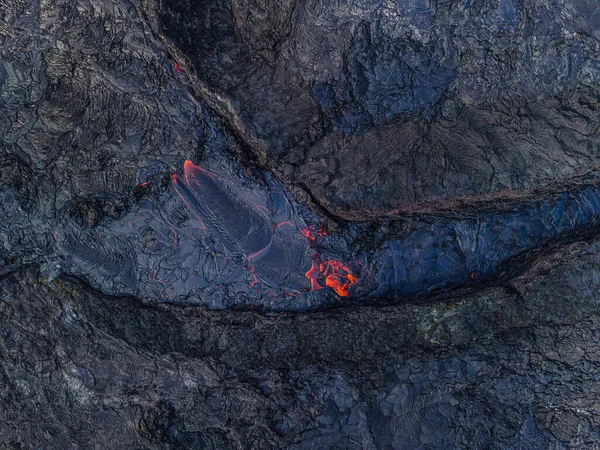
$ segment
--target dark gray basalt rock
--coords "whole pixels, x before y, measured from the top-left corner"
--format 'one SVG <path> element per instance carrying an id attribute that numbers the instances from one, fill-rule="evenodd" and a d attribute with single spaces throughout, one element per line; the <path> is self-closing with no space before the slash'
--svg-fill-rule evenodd
<path id="1" fill-rule="evenodd" d="M 0 402 L 0 445 L 9 448 L 39 448 L 92 447 L 134 449 L 143 448 L 358 448 L 597 448 L 600 416 L 597 372 L 600 322 L 599 243 L 587 242 L 569 246 L 551 255 L 513 282 L 449 302 L 374 309 L 364 308 L 341 313 L 285 314 L 271 319 L 254 313 L 216 312 L 165 305 L 150 308 L 130 299 L 105 296 L 67 278 L 48 283 L 29 270 L 0 280 Z"/>
<path id="2" fill-rule="evenodd" d="M 186 1 L 161 3 L 157 14 L 164 32 L 190 60 L 198 77 L 230 103 L 229 118 L 265 144 L 254 146 L 257 152 L 265 151 L 272 168 L 289 183 L 307 190 L 329 211 L 344 218 L 359 219 L 382 215 L 397 208 L 417 211 L 428 201 L 534 187 L 548 181 L 558 182 L 597 164 L 598 88 L 598 35 L 600 16 L 590 1 L 495 0 L 471 2 L 431 1 L 369 1 L 325 2 L 309 0 L 276 8 L 247 1 Z M 254 25 L 260 16 L 262 25 Z"/>
<path id="3" fill-rule="evenodd" d="M 598 229 L 599 14 L 595 3 L 583 0 L 397 1 L 159 1 L 11 0 L 0 8 L 0 448 L 345 448 L 600 448 L 598 376 Z"/>

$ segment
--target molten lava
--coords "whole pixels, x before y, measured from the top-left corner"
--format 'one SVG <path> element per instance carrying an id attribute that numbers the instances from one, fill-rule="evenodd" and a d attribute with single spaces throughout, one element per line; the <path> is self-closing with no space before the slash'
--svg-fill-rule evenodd
<path id="1" fill-rule="evenodd" d="M 255 261 L 264 259 L 270 251 L 275 251 L 273 244 L 274 232 L 283 227 L 284 231 L 299 232 L 309 241 L 311 247 L 316 247 L 323 241 L 327 233 L 322 226 L 312 225 L 300 230 L 294 223 L 287 221 L 273 223 L 272 212 L 264 206 L 256 203 L 240 193 L 230 183 L 211 172 L 187 160 L 184 164 L 184 177 L 173 175 L 172 179 L 175 190 L 185 204 L 201 223 L 203 228 L 219 235 L 224 245 L 229 251 L 247 255 L 247 268 L 252 274 L 252 280 L 249 287 L 256 289 L 259 279 L 255 271 Z M 312 266 L 304 275 L 310 282 L 310 291 L 332 288 L 338 296 L 348 297 L 350 287 L 358 282 L 357 278 L 346 265 L 336 260 L 322 258 L 316 251 L 312 256 Z"/>
<path id="2" fill-rule="evenodd" d="M 311 281 L 311 290 L 316 290 L 328 287 L 332 289 L 340 296 L 344 297 L 348 295 L 350 287 L 358 282 L 358 278 L 353 275 L 348 267 L 339 261 L 333 260 L 321 260 L 320 254 L 314 253 L 311 269 L 304 275 Z M 321 226 L 311 225 L 299 231 L 310 241 L 312 246 L 321 242 L 327 234 L 325 229 Z"/>
<path id="3" fill-rule="evenodd" d="M 327 233 L 325 229 L 321 226 L 317 227 L 316 225 L 311 225 L 299 231 L 307 238 L 307 239 L 313 243 L 317 242 L 317 243 L 321 241 Z"/>
<path id="4" fill-rule="evenodd" d="M 337 261 L 333 260 L 329 260 L 324 263 L 325 267 L 323 271 L 325 276 L 326 286 L 332 288 L 338 295 L 343 297 L 348 295 L 348 291 L 351 285 L 356 284 L 358 280 L 357 278 L 353 276 L 348 267 Z"/>
<path id="5" fill-rule="evenodd" d="M 325 260 L 319 263 L 313 259 L 311 269 L 304 275 L 311 281 L 311 290 L 317 290 L 328 287 L 334 290 L 339 296 L 344 297 L 348 296 L 349 288 L 358 282 L 358 278 L 353 275 L 348 267 L 340 262 L 335 260 Z"/>
<path id="6" fill-rule="evenodd" d="M 310 270 L 306 272 L 305 276 L 310 280 L 311 284 L 311 290 L 318 290 L 324 288 L 318 284 L 318 279 L 320 276 L 320 268 L 319 264 L 317 264 L 315 260 L 312 260 L 312 265 Z"/>

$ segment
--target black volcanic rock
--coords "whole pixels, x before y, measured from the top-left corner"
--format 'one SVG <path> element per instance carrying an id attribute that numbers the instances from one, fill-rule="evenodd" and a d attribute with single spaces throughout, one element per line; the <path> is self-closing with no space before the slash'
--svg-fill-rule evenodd
<path id="1" fill-rule="evenodd" d="M 232 449 L 600 448 L 599 339 L 599 245 L 600 181 L 597 170 L 600 109 L 600 12 L 591 0 L 358 1 L 274 0 L 175 1 L 7 0 L 0 5 L 0 448 Z"/>
<path id="2" fill-rule="evenodd" d="M 103 296 L 74 281 L 63 280 L 48 284 L 31 270 L 2 279 L 0 369 L 2 376 L 0 422 L 1 442 L 4 447 L 77 448 L 346 448 L 595 448 L 598 438 L 600 392 L 597 383 L 600 286 L 596 272 L 600 266 L 597 241 L 568 246 L 546 258 L 514 282 L 447 302 L 328 313 L 266 317 L 254 313 L 216 312 L 166 305 L 150 308 L 130 299 Z"/>
<path id="3" fill-rule="evenodd" d="M 355 219 L 382 215 L 398 207 L 410 211 L 431 200 L 480 195 L 508 189 L 528 189 L 548 182 L 559 183 L 597 163 L 599 105 L 597 44 L 600 15 L 591 1 L 494 0 L 470 2 L 434 1 L 365 1 L 325 2 L 314 0 L 273 4 L 248 1 L 195 1 L 161 2 L 157 15 L 166 36 L 182 50 L 206 88 L 219 94 L 217 102 L 226 103 L 229 120 L 257 139 L 253 151 L 267 156 L 269 166 L 291 184 L 307 190 L 333 214 Z"/>

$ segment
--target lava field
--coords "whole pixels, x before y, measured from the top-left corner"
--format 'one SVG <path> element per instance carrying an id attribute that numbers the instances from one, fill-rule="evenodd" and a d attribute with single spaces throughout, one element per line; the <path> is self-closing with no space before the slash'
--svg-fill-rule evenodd
<path id="1" fill-rule="evenodd" d="M 600 7 L 589 0 L 0 0 L 0 449 L 600 449 Z"/>

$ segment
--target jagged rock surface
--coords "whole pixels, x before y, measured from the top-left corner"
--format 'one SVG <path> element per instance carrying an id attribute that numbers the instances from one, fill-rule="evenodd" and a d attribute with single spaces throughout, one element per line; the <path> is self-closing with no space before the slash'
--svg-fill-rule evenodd
<path id="1" fill-rule="evenodd" d="M 102 284 L 66 276 L 54 249 L 63 221 L 98 236 L 133 211 L 168 193 L 170 176 L 190 157 L 220 165 L 225 156 L 240 166 L 221 164 L 224 173 L 246 176 L 245 187 L 266 186 L 261 170 L 268 169 L 336 232 L 349 225 L 342 220 L 361 221 L 400 212 L 414 214 L 410 219 L 366 224 L 352 236 L 365 253 L 376 250 L 376 233 L 407 235 L 406 222 L 422 220 L 418 213 L 440 214 L 440 224 L 506 209 L 514 199 L 528 208 L 547 192 L 570 192 L 575 174 L 594 177 L 598 156 L 600 14 L 592 0 L 356 1 L 180 1 L 7 0 L 0 5 L 0 448 L 215 448 L 410 448 L 600 448 L 599 332 L 600 250 L 593 227 L 550 243 L 503 269 L 499 277 L 476 286 L 480 292 L 441 292 L 429 303 L 272 316 L 169 305 L 150 305 L 148 299 L 106 295 L 92 288 Z M 153 255 L 173 244 L 132 228 Z M 112 289 L 111 263 L 89 269 Z M 112 245 L 127 253 L 129 245 L 119 237 Z M 90 257 L 90 248 L 77 248 L 81 257 Z"/>
<path id="2" fill-rule="evenodd" d="M 67 279 L 48 284 L 30 270 L 1 280 L 0 399 L 0 445 L 4 448 L 86 448 L 153 449 L 184 448 L 239 449 L 270 448 L 407 448 L 599 448 L 600 394 L 598 374 L 600 317 L 599 242 L 574 244 L 550 256 L 512 283 L 448 302 L 414 306 L 266 317 L 254 313 L 216 312 L 171 306 L 147 307 L 130 299 L 103 296 Z"/>
<path id="3" fill-rule="evenodd" d="M 431 200 L 487 194 L 507 189 L 525 189 L 566 178 L 597 164 L 599 106 L 598 102 L 600 15 L 591 0 L 487 0 L 463 2 L 436 0 L 401 1 L 397 0 L 325 2 L 318 0 L 290 1 L 274 4 L 249 0 L 160 2 L 158 17 L 166 35 L 183 51 L 202 80 L 230 103 L 229 113 L 259 142 L 254 151 L 264 155 L 281 178 L 310 192 L 320 204 L 336 215 L 357 220 L 381 215 L 398 208 L 411 212 Z"/>

